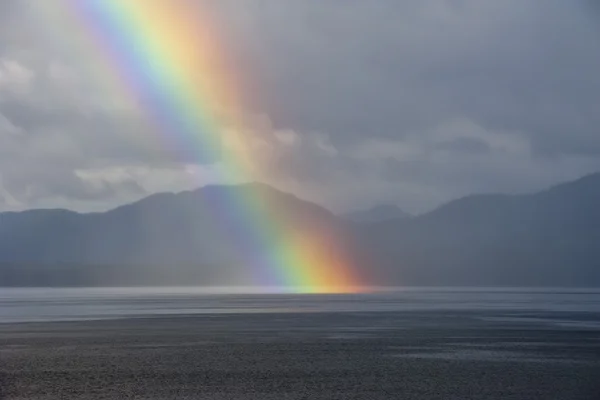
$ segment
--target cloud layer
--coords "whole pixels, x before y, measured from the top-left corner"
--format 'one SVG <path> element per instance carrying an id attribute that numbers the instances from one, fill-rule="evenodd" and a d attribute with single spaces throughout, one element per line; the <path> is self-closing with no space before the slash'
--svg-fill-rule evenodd
<path id="1" fill-rule="evenodd" d="M 336 209 L 354 208 L 381 202 L 394 202 L 410 211 L 423 211 L 454 197 L 481 191 L 529 191 L 600 169 L 600 11 L 594 1 L 473 0 L 335 1 L 224 0 L 210 3 L 238 74 L 242 77 L 247 112 L 256 115 L 248 120 L 257 168 L 265 180 Z M 62 205 L 85 210 L 109 207 L 159 190 L 179 190 L 218 180 L 220 164 L 211 165 L 185 155 L 178 144 L 150 135 L 138 111 L 107 92 L 97 92 L 79 59 L 44 36 L 35 13 L 35 2 L 9 0 L 0 4 L 0 206 L 4 209 Z"/>

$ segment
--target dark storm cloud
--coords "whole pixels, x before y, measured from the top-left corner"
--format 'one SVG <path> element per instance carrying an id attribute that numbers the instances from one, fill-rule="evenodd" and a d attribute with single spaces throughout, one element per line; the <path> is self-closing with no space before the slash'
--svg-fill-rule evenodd
<path id="1" fill-rule="evenodd" d="M 600 3 L 596 0 L 586 0 L 586 5 L 590 8 L 591 12 L 600 13 Z"/>
<path id="2" fill-rule="evenodd" d="M 404 1 L 344 2 L 343 6 L 334 1 L 277 2 L 267 0 L 260 3 L 261 7 L 248 8 L 252 17 L 246 20 L 246 43 L 258 71 L 263 100 L 276 123 L 281 126 L 328 132 L 334 141 L 355 140 L 368 135 L 400 138 L 412 131 L 426 128 L 457 116 L 467 117 L 492 129 L 520 131 L 533 141 L 535 151 L 542 153 L 599 153 L 600 136 L 597 132 L 600 96 L 600 42 L 597 31 L 588 17 L 590 3 L 585 1 L 490 1 Z"/>
<path id="3" fill-rule="evenodd" d="M 351 173 L 346 185 L 370 185 L 368 190 L 354 190 L 356 200 L 369 190 L 379 191 L 381 197 L 422 209 L 449 198 L 479 191 L 529 191 L 600 169 L 600 36 L 597 1 L 532 0 L 394 1 L 327 1 L 284 2 L 268 0 L 219 3 L 231 18 L 245 50 L 244 65 L 257 82 L 259 100 L 277 127 L 291 128 L 301 132 L 324 132 L 338 154 L 325 160 L 329 170 L 349 171 L 351 165 L 361 165 L 362 174 Z M 453 123 L 457 120 L 467 120 L 475 131 L 465 136 Z M 348 191 L 341 189 L 342 195 L 331 194 L 330 198 L 347 198 Z M 421 193 L 410 199 L 405 192 Z M 332 171 L 324 175 L 340 176 Z"/>

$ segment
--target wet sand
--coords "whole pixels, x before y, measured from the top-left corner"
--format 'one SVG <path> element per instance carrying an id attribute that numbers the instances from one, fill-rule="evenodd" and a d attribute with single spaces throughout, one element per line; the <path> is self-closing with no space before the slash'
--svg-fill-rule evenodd
<path id="1" fill-rule="evenodd" d="M 0 324 L 0 399 L 296 399 L 533 399 L 598 400 L 600 394 L 600 315 L 593 313 L 552 313 L 516 316 L 505 312 L 428 312 L 239 314 L 162 317 L 96 321 Z"/>

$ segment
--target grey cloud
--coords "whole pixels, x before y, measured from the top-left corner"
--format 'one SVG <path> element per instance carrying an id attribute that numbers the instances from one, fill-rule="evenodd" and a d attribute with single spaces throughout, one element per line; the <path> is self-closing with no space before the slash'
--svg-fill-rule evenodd
<path id="1" fill-rule="evenodd" d="M 274 126 L 254 134 L 268 143 L 269 155 L 257 155 L 273 182 L 337 208 L 353 208 L 361 204 L 392 201 L 418 211 L 454 197 L 478 191 L 527 191 L 600 168 L 600 15 L 597 0 L 517 0 L 359 1 L 201 0 L 216 16 L 224 47 L 242 79 L 242 90 L 248 113 L 266 113 Z M 47 196 L 58 193 L 71 198 L 120 198 L 119 193 L 167 189 L 166 181 L 186 182 L 176 177 L 186 163 L 203 164 L 215 159 L 201 159 L 187 141 L 154 134 L 132 110 L 120 106 L 120 100 L 92 92 L 81 67 L 73 56 L 41 37 L 29 13 L 36 1 L 0 1 L 0 59 L 15 62 L 35 74 L 31 81 L 17 79 L 18 71 L 3 87 L 0 66 L 0 172 L 5 178 L 4 188 L 22 200 L 27 192 Z M 134 167 L 165 174 L 153 183 L 140 183 L 142 174 L 108 184 L 86 182 L 75 171 Z M 277 133 L 287 130 L 297 136 L 293 144 L 277 139 Z M 29 181 L 39 184 L 37 191 L 23 191 Z"/>
<path id="2" fill-rule="evenodd" d="M 335 1 L 285 3 L 267 0 L 255 9 L 245 2 L 246 19 L 236 26 L 240 29 L 252 68 L 262 90 L 259 97 L 278 127 L 292 127 L 297 130 L 326 132 L 340 154 L 328 161 L 328 168 L 344 172 L 357 163 L 363 168 L 362 179 L 356 174 L 359 185 L 384 179 L 378 188 L 382 196 L 405 198 L 413 205 L 421 202 L 401 194 L 408 184 L 421 194 L 424 202 L 432 202 L 478 191 L 527 191 L 599 169 L 600 143 L 600 46 L 597 13 L 593 14 L 590 7 L 597 8 L 596 2 L 551 0 L 543 2 L 514 0 L 500 1 L 405 1 L 345 2 L 342 9 Z M 347 149 L 368 140 L 394 141 L 408 146 L 413 137 L 427 137 L 432 129 L 456 118 L 467 118 L 490 132 L 507 132 L 528 144 L 515 160 L 510 151 L 494 149 L 476 158 L 464 157 L 465 149 L 487 151 L 491 144 L 477 138 L 447 139 L 442 162 L 438 153 L 441 143 L 421 143 L 415 158 L 407 160 L 390 157 L 390 162 L 360 161 L 344 155 Z M 397 189 L 386 187 L 391 182 Z M 360 196 L 358 188 L 352 195 Z"/>
<path id="3" fill-rule="evenodd" d="M 492 151 L 491 147 L 485 142 L 479 139 L 466 137 L 462 137 L 448 141 L 437 144 L 435 147 L 439 150 L 453 151 L 458 153 L 477 154 L 486 154 Z"/>
<path id="4" fill-rule="evenodd" d="M 244 33 L 257 67 L 264 102 L 279 126 L 328 132 L 334 141 L 353 140 L 369 135 L 399 137 L 457 115 L 472 118 L 492 129 L 517 130 L 531 138 L 538 152 L 577 153 L 581 148 L 597 150 L 598 104 L 600 100 L 600 43 L 595 27 L 587 20 L 585 2 L 551 0 L 543 2 L 529 1 L 405 1 L 345 2 L 343 8 L 334 1 L 284 3 L 266 0 L 260 3 L 262 7 L 247 7 L 248 17 Z"/>
<path id="5" fill-rule="evenodd" d="M 34 165 L 14 164 L 10 166 L 3 164 L 0 184 L 4 193 L 9 193 L 13 201 L 26 204 L 34 204 L 38 202 L 59 197 L 72 200 L 89 200 L 106 199 L 124 192 L 134 195 L 144 193 L 143 189 L 133 181 L 114 182 L 106 181 L 91 182 L 77 175 L 73 170 L 58 168 L 54 166 L 44 169 L 38 168 Z"/>

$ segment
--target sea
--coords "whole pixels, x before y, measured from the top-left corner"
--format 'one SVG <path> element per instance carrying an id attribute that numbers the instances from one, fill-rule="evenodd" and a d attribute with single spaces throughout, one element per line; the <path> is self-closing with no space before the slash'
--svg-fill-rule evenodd
<path id="1" fill-rule="evenodd" d="M 589 318 L 590 314 L 600 313 L 600 289 L 566 288 L 485 288 L 446 287 L 374 288 L 367 293 L 331 295 L 299 294 L 287 294 L 269 288 L 209 287 L 136 287 L 132 288 L 0 288 L 0 323 L 48 322 L 102 320 L 130 318 L 217 314 L 280 313 L 378 313 L 424 311 L 444 311 L 477 312 L 483 317 L 502 318 L 509 322 L 519 321 L 587 329 L 600 329 L 600 322 Z"/>
<path id="2" fill-rule="evenodd" d="M 600 400 L 600 290 L 564 288 L 373 288 L 369 293 L 333 295 L 291 294 L 271 288 L 12 288 L 0 289 L 0 399 L 95 399 L 99 398 L 289 400 L 487 399 Z"/>

